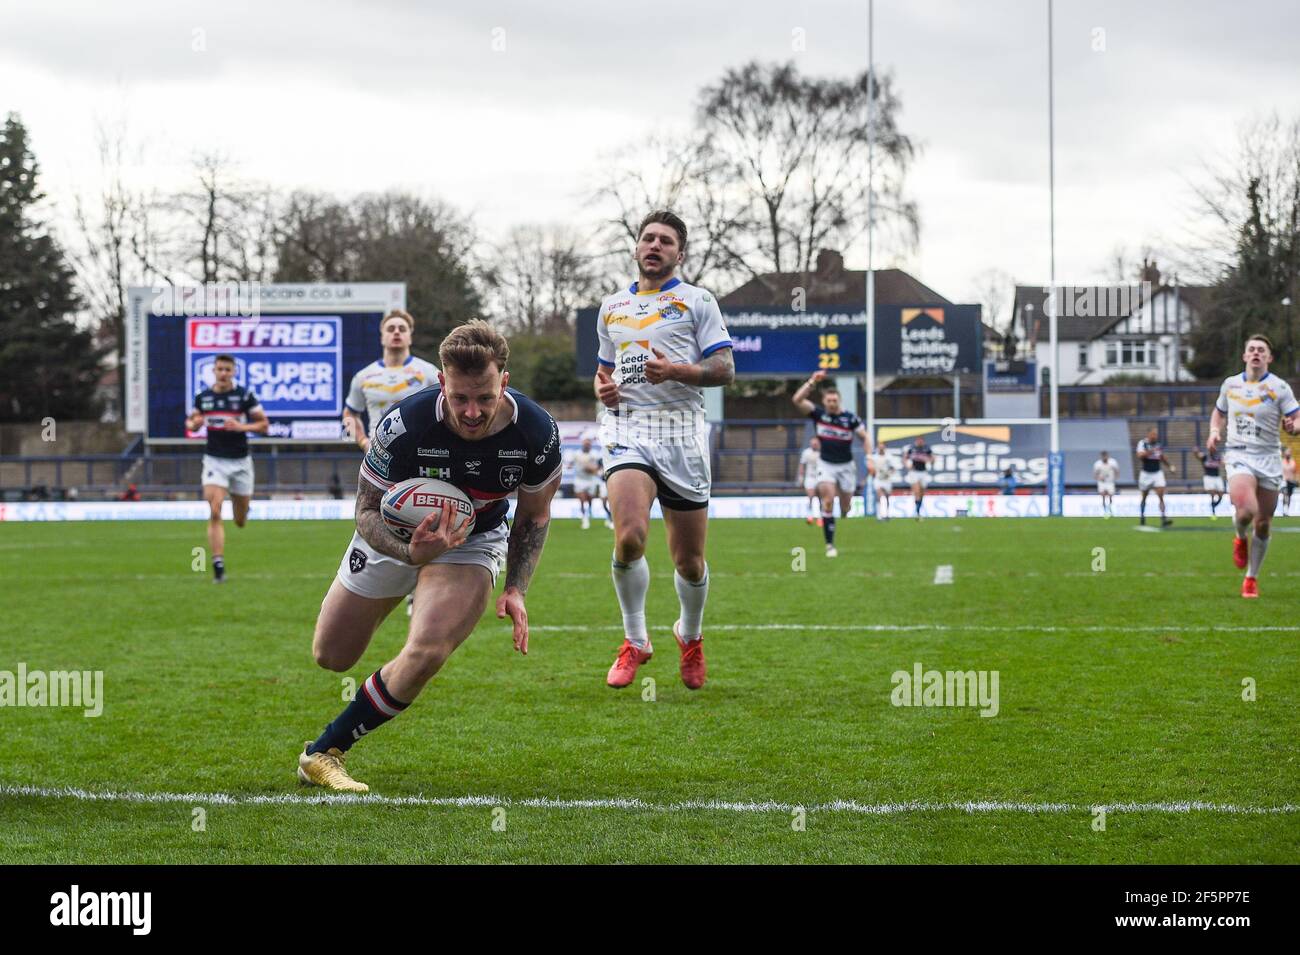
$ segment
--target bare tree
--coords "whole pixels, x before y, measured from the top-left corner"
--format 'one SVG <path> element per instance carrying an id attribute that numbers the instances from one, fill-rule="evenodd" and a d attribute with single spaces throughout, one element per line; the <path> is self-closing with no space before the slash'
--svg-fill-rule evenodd
<path id="1" fill-rule="evenodd" d="M 1012 308 L 1015 292 L 1015 279 L 1004 271 L 996 268 L 988 268 L 977 275 L 972 283 L 976 300 L 982 307 L 983 321 L 992 329 L 1000 334 L 1010 330 L 1012 315 Z M 1006 319 L 1006 328 L 1002 328 L 1004 315 Z"/>
<path id="2" fill-rule="evenodd" d="M 798 271 L 810 276 L 818 249 L 845 248 L 867 231 L 867 153 L 870 134 L 874 134 L 877 162 L 875 205 L 877 220 L 886 240 L 913 245 L 919 234 L 919 217 L 915 204 L 905 198 L 902 183 L 916 151 L 911 139 L 899 132 L 897 118 L 900 107 L 890 76 L 860 74 L 847 80 L 804 77 L 793 64 L 767 65 L 755 62 L 727 71 L 719 82 L 702 90 L 698 112 L 704 134 L 724 160 L 732 184 L 745 198 L 748 212 L 761 227 L 749 233 L 750 242 L 736 252 L 753 271 Z M 869 104 L 875 105 L 868 123 Z"/>
<path id="3" fill-rule="evenodd" d="M 1236 263 L 1236 250 L 1240 232 L 1252 215 L 1251 187 L 1254 182 L 1261 221 L 1280 236 L 1297 235 L 1300 213 L 1300 117 L 1284 122 L 1276 112 L 1242 124 L 1232 153 L 1205 160 L 1198 180 L 1190 184 L 1194 198 L 1192 209 L 1194 218 L 1188 239 L 1180 249 L 1179 269 L 1212 284 L 1220 280 Z M 1290 262 L 1294 275 L 1296 262 Z"/>
<path id="4" fill-rule="evenodd" d="M 591 199 L 606 215 L 601 235 L 602 259 L 613 283 L 623 280 L 630 268 L 640 221 L 648 212 L 658 209 L 674 209 L 687 223 L 689 229 L 686 259 L 680 273 L 689 283 L 725 287 L 758 274 L 748 267 L 740 254 L 744 235 L 755 227 L 749 219 L 743 195 L 730 186 L 725 158 L 700 133 L 665 136 L 649 153 L 640 144 L 617 151 L 603 160 L 604 177 Z"/>
<path id="5" fill-rule="evenodd" d="M 100 190 L 91 200 L 79 195 L 74 199 L 74 216 L 78 234 L 68 253 L 98 343 L 107 349 L 115 366 L 122 368 L 125 356 L 125 315 L 127 290 L 131 285 L 168 283 L 172 281 L 159 259 L 154 220 L 157 196 L 131 186 L 128 173 L 132 148 L 125 122 L 110 124 L 100 122 L 95 130 L 100 172 Z M 119 375 L 118 407 L 124 407 L 125 380 Z"/>
<path id="6" fill-rule="evenodd" d="M 167 207 L 173 226 L 170 232 L 171 256 L 188 275 L 201 282 L 236 281 L 264 281 L 275 272 L 276 227 L 280 210 L 275 194 L 265 185 L 245 180 L 238 175 L 236 163 L 222 152 L 199 153 L 193 160 L 193 185 L 171 197 Z"/>
<path id="7" fill-rule="evenodd" d="M 561 226 L 520 225 L 511 229 L 502 243 L 494 249 L 486 274 L 491 285 L 492 310 L 507 327 L 532 334 L 569 329 L 575 310 L 596 300 L 604 289 L 603 277 L 597 263 L 598 256 L 587 250 L 574 230 Z"/>

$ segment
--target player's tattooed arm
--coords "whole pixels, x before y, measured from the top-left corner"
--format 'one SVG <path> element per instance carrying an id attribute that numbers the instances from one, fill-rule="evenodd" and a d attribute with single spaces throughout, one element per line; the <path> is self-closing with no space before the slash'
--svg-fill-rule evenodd
<path id="1" fill-rule="evenodd" d="M 505 589 L 515 588 L 522 594 L 526 594 L 528 587 L 541 555 L 549 529 L 549 517 L 520 519 L 516 517 L 509 536 Z"/>
<path id="2" fill-rule="evenodd" d="M 733 350 L 728 347 L 721 349 L 701 361 L 698 366 L 701 371 L 701 380 L 699 384 L 706 387 L 732 384 L 735 379 L 735 367 Z"/>
<path id="3" fill-rule="evenodd" d="M 521 595 L 526 593 L 539 560 L 548 534 L 551 502 L 560 482 L 557 478 L 536 491 L 519 491 L 507 552 L 505 590 L 517 589 Z"/>
<path id="4" fill-rule="evenodd" d="M 380 508 L 383 494 L 381 490 L 362 477 L 359 481 L 355 509 L 357 531 L 370 547 L 382 554 L 402 561 L 406 563 L 411 563 L 409 544 L 400 540 L 388 531 L 383 521 Z"/>

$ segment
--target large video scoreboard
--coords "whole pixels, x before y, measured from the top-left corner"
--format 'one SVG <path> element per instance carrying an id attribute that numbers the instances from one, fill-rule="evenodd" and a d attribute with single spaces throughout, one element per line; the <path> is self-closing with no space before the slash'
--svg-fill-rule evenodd
<path id="1" fill-rule="evenodd" d="M 253 390 L 271 422 L 268 434 L 257 441 L 312 442 L 343 441 L 341 415 L 352 375 L 382 355 L 379 328 L 384 313 L 405 306 L 405 283 L 368 283 L 308 285 L 223 283 L 185 288 L 130 288 L 127 312 L 127 431 L 141 433 L 153 443 L 183 442 L 203 436 L 203 431 L 187 432 L 184 421 L 196 394 L 212 384 L 215 357 L 226 353 L 235 359 L 235 384 Z"/>

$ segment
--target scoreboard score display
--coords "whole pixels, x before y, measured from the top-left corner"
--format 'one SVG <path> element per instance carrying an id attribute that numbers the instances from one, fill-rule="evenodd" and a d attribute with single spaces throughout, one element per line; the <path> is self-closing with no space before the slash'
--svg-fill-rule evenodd
<path id="1" fill-rule="evenodd" d="M 128 298 L 127 430 L 144 434 L 151 443 L 183 442 L 204 436 L 204 430 L 188 431 L 183 424 L 197 394 L 214 383 L 213 368 L 217 355 L 230 355 L 235 361 L 235 384 L 253 391 L 270 421 L 269 433 L 257 441 L 324 442 L 345 440 L 340 417 L 353 374 L 382 355 L 379 330 L 383 315 L 406 304 L 404 283 L 359 283 L 347 285 L 252 285 L 233 290 L 222 286 L 196 287 L 197 295 L 182 296 L 169 289 L 131 288 Z"/>
<path id="2" fill-rule="evenodd" d="M 747 308 L 731 310 L 723 307 L 723 316 L 732 340 L 737 375 L 744 377 L 803 377 L 819 369 L 831 375 L 863 375 L 866 369 L 866 338 L 865 311 L 840 312 L 812 309 L 800 312 L 777 308 Z M 877 305 L 875 312 L 875 373 L 881 375 L 943 376 L 980 371 L 983 347 L 980 305 Z M 579 374 L 585 376 L 596 367 L 596 334 L 597 308 L 578 310 L 576 353 Z"/>

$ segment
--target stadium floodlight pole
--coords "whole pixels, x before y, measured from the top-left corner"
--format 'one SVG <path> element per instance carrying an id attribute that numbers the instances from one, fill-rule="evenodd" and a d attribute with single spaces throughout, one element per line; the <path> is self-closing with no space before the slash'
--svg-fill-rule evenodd
<path id="1" fill-rule="evenodd" d="M 875 140 L 874 117 L 874 91 L 876 80 L 874 73 L 874 0 L 868 1 L 868 91 L 867 115 L 868 169 L 867 221 L 867 239 L 868 249 L 865 304 L 866 364 L 864 379 L 865 387 L 865 414 L 868 436 L 872 447 L 869 454 L 877 442 L 875 431 L 874 322 L 875 288 L 874 277 L 874 150 Z"/>
<path id="2" fill-rule="evenodd" d="M 1053 21 L 1053 0 L 1048 0 L 1048 39 L 1049 147 L 1049 276 L 1050 288 L 1049 311 L 1049 350 L 1051 358 L 1050 394 L 1050 460 L 1058 468 L 1063 466 L 1060 460 L 1059 397 L 1059 354 L 1055 249 L 1054 102 Z M 1051 511 L 1054 515 L 1060 513 L 1060 488 L 1064 480 L 1061 475 L 1060 485 L 1048 478 L 1052 485 L 1049 489 L 1049 500 L 1052 504 Z"/>

